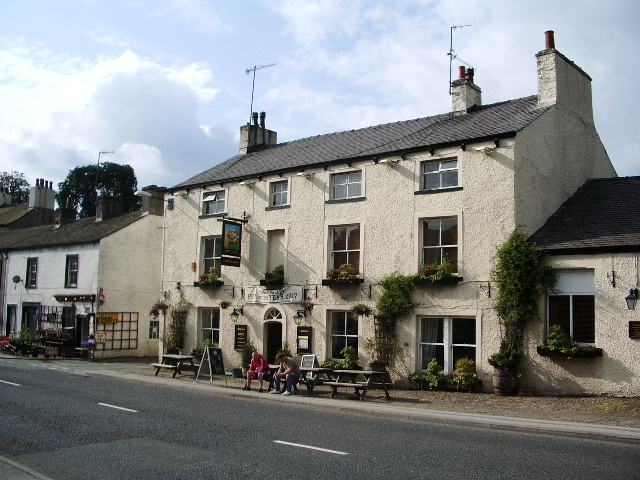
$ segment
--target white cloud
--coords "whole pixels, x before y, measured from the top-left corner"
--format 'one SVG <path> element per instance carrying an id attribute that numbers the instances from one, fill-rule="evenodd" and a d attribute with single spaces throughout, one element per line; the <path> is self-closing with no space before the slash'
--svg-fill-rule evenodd
<path id="1" fill-rule="evenodd" d="M 211 166 L 212 152 L 219 150 L 232 152 L 233 139 L 226 128 L 224 136 L 218 135 L 215 126 L 203 131 L 198 118 L 199 106 L 215 97 L 217 90 L 208 85 L 213 75 L 202 63 L 179 66 L 159 65 L 128 50 L 119 56 L 95 61 L 55 54 L 39 45 L 28 46 L 21 42 L 0 49 L 0 129 L 0 170 L 17 170 L 25 173 L 31 184 L 37 177 L 60 183 L 73 167 L 95 163 L 100 150 L 115 150 L 109 161 L 132 164 L 141 184 L 168 182 L 167 187 Z"/>

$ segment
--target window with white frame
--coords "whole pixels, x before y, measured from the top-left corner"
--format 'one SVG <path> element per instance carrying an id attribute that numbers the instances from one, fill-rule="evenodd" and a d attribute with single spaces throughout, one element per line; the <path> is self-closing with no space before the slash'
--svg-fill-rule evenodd
<path id="1" fill-rule="evenodd" d="M 336 200 L 361 197 L 362 171 L 351 171 L 353 172 L 337 173 L 331 176 L 331 182 L 332 190 L 331 199 Z"/>
<path id="2" fill-rule="evenodd" d="M 355 348 L 357 353 L 358 347 L 358 317 L 350 311 L 330 311 L 330 356 L 334 359 L 341 359 L 345 356 L 340 353 L 345 347 L 350 346 Z"/>
<path id="3" fill-rule="evenodd" d="M 149 329 L 149 339 L 158 339 L 159 337 L 159 329 L 160 321 L 158 320 L 150 320 Z"/>
<path id="4" fill-rule="evenodd" d="M 70 288 L 77 287 L 78 277 L 78 255 L 67 255 L 66 258 L 65 281 L 65 287 Z"/>
<path id="5" fill-rule="evenodd" d="M 202 342 L 209 339 L 213 344 L 213 346 L 219 346 L 220 340 L 220 308 L 200 308 L 200 318 Z"/>
<path id="6" fill-rule="evenodd" d="M 453 274 L 458 272 L 458 221 L 456 217 L 448 217 L 444 218 L 426 219 L 422 221 L 422 242 L 421 247 L 422 253 L 421 257 L 422 266 L 435 263 L 440 265 L 446 257 L 451 265 Z"/>
<path id="7" fill-rule="evenodd" d="M 210 215 L 224 213 L 226 212 L 226 192 L 223 190 L 219 191 L 211 192 L 206 192 L 203 197 L 203 215 Z"/>
<path id="8" fill-rule="evenodd" d="M 421 188 L 424 190 L 432 190 L 441 189 L 458 186 L 458 164 L 457 159 L 444 159 L 442 160 L 428 161 L 422 163 L 422 184 Z"/>
<path id="9" fill-rule="evenodd" d="M 208 274 L 211 267 L 215 267 L 219 276 L 221 273 L 221 263 L 222 241 L 222 237 L 208 237 L 203 239 L 202 258 L 202 269 L 201 273 Z"/>
<path id="10" fill-rule="evenodd" d="M 330 269 L 336 269 L 345 264 L 351 264 L 357 272 L 360 268 L 360 224 L 355 225 L 344 225 L 331 227 L 331 260 Z"/>
<path id="11" fill-rule="evenodd" d="M 445 317 L 420 317 L 419 370 L 425 370 L 432 359 L 436 359 L 443 367 L 445 372 L 452 372 L 455 368 L 455 363 L 462 358 L 467 358 L 476 361 L 476 320 L 472 317 Z"/>
<path id="12" fill-rule="evenodd" d="M 593 270 L 576 270 L 574 271 L 561 271 L 557 272 L 558 281 L 553 294 L 548 294 L 548 327 L 559 325 L 576 343 L 584 345 L 595 345 L 595 286 Z"/>
<path id="13" fill-rule="evenodd" d="M 30 288 L 36 288 L 37 284 L 38 258 L 27 258 L 27 266 L 25 287 Z"/>
<path id="14" fill-rule="evenodd" d="M 280 181 L 274 182 L 270 184 L 270 206 L 275 207 L 280 206 L 284 206 L 289 204 L 288 188 L 288 181 Z"/>

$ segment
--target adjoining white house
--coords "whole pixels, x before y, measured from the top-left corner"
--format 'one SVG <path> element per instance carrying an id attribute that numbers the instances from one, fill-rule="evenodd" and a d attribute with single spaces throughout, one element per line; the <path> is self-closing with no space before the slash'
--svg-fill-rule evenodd
<path id="1" fill-rule="evenodd" d="M 3 258 L 2 282 L 5 294 L 2 308 L 5 313 L 2 334 L 16 334 L 26 327 L 35 335 L 46 337 L 52 345 L 58 345 L 56 354 L 70 356 L 90 338 L 95 341 L 95 357 L 134 356 L 155 355 L 158 350 L 160 321 L 149 316 L 150 309 L 160 298 L 160 275 L 162 260 L 162 236 L 163 190 L 148 187 L 155 197 L 144 201 L 142 211 L 122 213 L 122 203 L 119 198 L 108 195 L 98 198 L 97 216 L 76 220 L 76 211 L 67 207 L 56 210 L 56 224 L 8 231 L 0 234 L 0 250 Z"/>
<path id="2" fill-rule="evenodd" d="M 426 264 L 449 258 L 456 278 L 452 285 L 420 286 L 413 296 L 419 306 L 397 325 L 403 349 L 390 368 L 395 380 L 406 380 L 408 374 L 424 369 L 433 356 L 450 372 L 459 357 L 474 358 L 486 386 L 492 372 L 486 358 L 499 348 L 499 322 L 492 308 L 489 278 L 495 252 L 516 227 L 528 235 L 536 232 L 563 203 L 589 179 L 617 176 L 594 125 L 591 98 L 591 77 L 554 48 L 552 32 L 546 32 L 546 48 L 538 53 L 538 94 L 483 106 L 473 71 L 460 67 L 460 78 L 453 82 L 452 111 L 434 116 L 307 138 L 278 144 L 276 133 L 266 128 L 264 115 L 254 114 L 253 123 L 241 127 L 240 154 L 169 189 L 175 209 L 165 212 L 165 239 L 162 290 L 192 303 L 183 350 L 188 351 L 207 339 L 222 348 L 227 369 L 239 365 L 238 347 L 247 336 L 270 360 L 285 342 L 297 353 L 312 352 L 321 360 L 339 357 L 343 346 L 355 346 L 363 363 L 368 360 L 364 342 L 374 334 L 374 319 L 354 315 L 350 308 L 358 302 L 374 306 L 380 293 L 379 280 L 394 272 L 412 276 Z M 357 280 L 348 285 L 333 283 L 327 273 L 347 263 L 357 271 Z M 541 392 L 553 388 L 540 372 L 524 377 L 530 386 Z M 285 280 L 278 288 L 265 285 L 265 275 L 282 264 Z M 201 284 L 198 279 L 213 266 L 223 275 L 219 282 Z M 607 388 L 603 383 L 583 385 L 593 393 Z M 543 343 L 542 329 L 526 341 Z M 312 311 L 304 311 L 303 299 L 314 304 Z"/>

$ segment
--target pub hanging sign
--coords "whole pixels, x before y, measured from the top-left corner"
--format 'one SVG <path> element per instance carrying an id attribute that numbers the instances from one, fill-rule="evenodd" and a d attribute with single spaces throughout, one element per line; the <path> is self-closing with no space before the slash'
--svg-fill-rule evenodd
<path id="1" fill-rule="evenodd" d="M 242 231 L 242 224 L 240 223 L 224 220 L 223 223 L 223 240 L 221 260 L 221 265 L 240 267 Z"/>

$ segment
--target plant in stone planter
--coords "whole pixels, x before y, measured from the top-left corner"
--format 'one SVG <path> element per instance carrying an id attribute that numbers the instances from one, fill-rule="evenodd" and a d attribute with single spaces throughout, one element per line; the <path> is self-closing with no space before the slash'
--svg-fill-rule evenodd
<path id="1" fill-rule="evenodd" d="M 278 265 L 272 271 L 265 274 L 264 283 L 268 285 L 282 285 L 284 282 L 284 277 L 285 271 L 283 265 Z"/>
<path id="2" fill-rule="evenodd" d="M 443 368 L 434 357 L 427 366 L 426 371 L 419 372 L 409 375 L 409 379 L 415 383 L 418 388 L 423 389 L 436 390 L 442 388 L 445 382 L 445 376 L 443 373 Z"/>
<path id="3" fill-rule="evenodd" d="M 349 264 L 342 264 L 339 268 L 331 270 L 327 272 L 327 279 L 337 281 L 344 281 L 359 278 L 359 273 L 357 269 L 353 265 Z"/>
<path id="4" fill-rule="evenodd" d="M 456 361 L 455 369 L 452 377 L 449 381 L 460 391 L 474 392 L 480 390 L 482 384 L 481 380 L 477 377 L 475 362 L 468 358 L 461 358 Z"/>
<path id="5" fill-rule="evenodd" d="M 254 345 L 249 338 L 247 339 L 240 352 L 241 358 L 241 366 L 244 371 L 249 369 L 252 357 L 252 354 L 256 349 Z"/>
<path id="6" fill-rule="evenodd" d="M 516 394 L 517 371 L 521 356 L 521 345 L 527 321 L 537 315 L 539 298 L 549 289 L 555 287 L 556 275 L 550 266 L 546 264 L 546 256 L 533 244 L 527 241 L 523 233 L 515 230 L 497 252 L 495 264 L 491 272 L 491 278 L 497 284 L 498 290 L 494 303 L 494 307 L 500 321 L 502 338 L 499 351 L 489 356 L 488 361 L 495 369 L 494 378 L 500 385 L 494 387 L 499 394 Z"/>
<path id="7" fill-rule="evenodd" d="M 220 282 L 221 278 L 216 268 L 211 266 L 207 272 L 200 275 L 198 280 L 200 285 L 205 285 Z"/>

